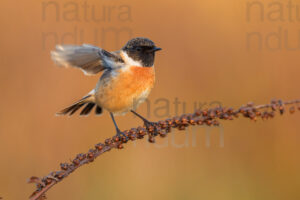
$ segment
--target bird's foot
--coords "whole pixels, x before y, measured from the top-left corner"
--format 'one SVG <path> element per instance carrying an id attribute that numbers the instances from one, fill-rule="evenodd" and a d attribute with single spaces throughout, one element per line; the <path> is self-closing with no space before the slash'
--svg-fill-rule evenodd
<path id="1" fill-rule="evenodd" d="M 158 134 L 158 123 L 154 122 L 151 122 L 147 120 L 144 120 L 144 125 L 152 137 L 153 136 L 157 136 Z"/>
<path id="2" fill-rule="evenodd" d="M 125 139 L 127 142 L 129 140 L 128 136 L 123 132 L 118 129 L 117 130 L 116 137 L 119 137 L 121 139 Z"/>

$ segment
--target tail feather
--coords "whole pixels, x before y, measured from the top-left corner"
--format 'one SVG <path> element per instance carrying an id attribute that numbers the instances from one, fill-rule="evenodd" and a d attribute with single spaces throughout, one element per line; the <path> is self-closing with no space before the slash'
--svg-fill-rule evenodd
<path id="1" fill-rule="evenodd" d="M 85 104 L 77 104 L 72 110 L 69 114 L 71 116 L 72 115 L 84 105 Z"/>
<path id="2" fill-rule="evenodd" d="M 57 115 L 67 115 L 71 116 L 72 115 L 82 107 L 85 106 L 80 113 L 80 116 L 87 116 L 92 110 L 95 106 L 96 105 L 94 102 L 94 96 L 91 94 L 84 97 L 80 100 L 68 107 L 64 109 L 57 113 Z M 98 116 L 99 115 L 102 113 L 102 108 L 98 106 L 96 106 L 95 112 Z"/>
<path id="3" fill-rule="evenodd" d="M 81 111 L 80 115 L 82 116 L 83 115 L 88 115 L 91 111 L 95 105 L 95 103 L 88 103 L 85 108 Z"/>
<path id="4" fill-rule="evenodd" d="M 97 106 L 95 110 L 95 114 L 97 115 L 101 115 L 102 113 L 102 108 L 98 106 Z"/>

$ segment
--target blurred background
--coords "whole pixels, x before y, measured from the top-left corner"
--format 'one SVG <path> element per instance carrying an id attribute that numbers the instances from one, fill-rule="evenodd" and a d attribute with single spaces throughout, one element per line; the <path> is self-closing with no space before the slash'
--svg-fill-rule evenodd
<path id="1" fill-rule="evenodd" d="M 269 0 L 259 1 L 222 0 L 182 1 L 99 0 L 79 1 L 51 0 L 29 1 L 3 0 L 0 9 L 0 86 L 1 90 L 0 119 L 0 196 L 4 199 L 27 199 L 36 187 L 25 182 L 31 176 L 43 176 L 59 168 L 59 163 L 69 161 L 78 153 L 87 151 L 95 144 L 115 134 L 115 130 L 107 111 L 100 117 L 55 117 L 56 112 L 79 99 L 94 87 L 100 75 L 90 77 L 84 76 L 80 70 L 59 68 L 50 60 L 50 52 L 56 44 L 77 44 L 86 43 L 100 46 L 110 51 L 120 49 L 130 38 L 138 36 L 149 37 L 164 49 L 156 56 L 156 85 L 147 102 L 137 110 L 154 121 L 185 112 L 192 112 L 195 104 L 206 107 L 219 105 L 238 107 L 250 101 L 260 104 L 267 103 L 273 98 L 288 100 L 300 98 L 299 89 L 300 18 L 300 0 L 282 1 Z M 300 157 L 299 112 L 292 115 L 276 116 L 273 120 L 253 122 L 242 118 L 229 122 L 225 121 L 219 128 L 198 127 L 190 129 L 186 132 L 174 132 L 169 137 L 157 140 L 157 144 L 148 144 L 146 140 L 126 145 L 124 151 L 115 150 L 100 157 L 93 163 L 78 170 L 47 193 L 48 199 L 94 200 L 99 199 L 159 199 L 254 200 L 295 200 L 300 198 Z M 116 117 L 119 126 L 124 130 L 141 125 L 141 121 L 131 115 Z"/>

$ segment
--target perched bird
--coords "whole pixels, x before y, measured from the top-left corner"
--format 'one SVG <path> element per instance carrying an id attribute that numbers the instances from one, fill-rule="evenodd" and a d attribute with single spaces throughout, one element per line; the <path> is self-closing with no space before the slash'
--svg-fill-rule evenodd
<path id="1" fill-rule="evenodd" d="M 95 46 L 84 44 L 80 46 L 76 45 L 57 45 L 55 50 L 50 53 L 53 60 L 57 65 L 67 67 L 73 67 L 81 69 L 87 75 L 93 75 L 103 71 L 103 73 L 98 82 L 93 90 L 77 102 L 57 113 L 59 115 L 72 115 L 82 107 L 84 106 L 79 115 L 88 115 L 95 106 L 95 114 L 100 115 L 103 111 L 103 109 L 107 110 L 110 114 L 116 129 L 118 136 L 123 135 L 116 123 L 114 116 L 131 112 L 143 120 L 146 125 L 151 123 L 134 111 L 148 96 L 154 85 L 155 79 L 154 61 L 155 57 L 155 53 L 162 49 L 154 45 L 156 44 L 149 39 L 140 37 L 129 40 L 121 50 L 113 52 L 109 52 L 105 50 Z"/>

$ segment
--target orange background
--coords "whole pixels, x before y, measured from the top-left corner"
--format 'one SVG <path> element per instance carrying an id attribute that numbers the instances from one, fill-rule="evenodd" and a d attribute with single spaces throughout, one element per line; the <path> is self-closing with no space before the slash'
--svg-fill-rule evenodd
<path id="1" fill-rule="evenodd" d="M 84 31 L 82 42 L 97 45 L 109 50 L 115 50 L 122 47 L 130 36 L 124 32 L 118 37 L 119 43 L 113 34 L 101 35 L 101 30 L 124 27 L 133 32 L 131 37 L 140 36 L 149 37 L 164 49 L 156 56 L 156 85 L 149 98 L 152 107 L 150 120 L 160 119 L 153 114 L 155 107 L 159 107 L 154 101 L 163 97 L 170 101 L 170 112 L 173 116 L 175 111 L 172 103 L 176 97 L 187 105 L 187 112 L 193 112 L 193 102 L 209 103 L 215 101 L 221 102 L 225 106 L 238 107 L 250 101 L 257 103 L 267 103 L 273 98 L 281 98 L 285 100 L 299 98 L 299 58 L 300 48 L 291 51 L 283 45 L 280 49 L 272 50 L 268 47 L 277 47 L 278 38 L 267 35 L 281 28 L 283 34 L 286 30 L 289 34 L 288 41 L 291 46 L 300 45 L 298 34 L 300 21 L 290 21 L 286 19 L 288 15 L 285 2 L 283 4 L 285 21 L 271 20 L 277 17 L 275 12 L 268 17 L 270 10 L 268 6 L 276 1 L 264 1 L 250 11 L 250 21 L 247 20 L 247 3 L 253 2 L 240 0 L 164 1 L 118 0 L 88 1 L 90 8 L 87 13 L 90 17 L 92 5 L 98 17 L 105 13 L 110 16 L 98 22 L 91 20 L 86 22 L 81 1 L 72 1 L 73 6 L 78 6 L 78 21 L 67 21 L 72 14 L 67 12 L 74 8 L 65 1 L 53 1 L 56 7 L 48 6 L 43 12 L 43 5 L 49 1 L 29 1 L 1 0 L 0 15 L 1 28 L 0 37 L 0 87 L 1 91 L 0 120 L 0 196 L 6 199 L 26 199 L 35 188 L 33 184 L 26 184 L 26 179 L 33 175 L 43 176 L 54 170 L 59 170 L 59 163 L 67 161 L 80 152 L 86 152 L 95 144 L 116 133 L 107 111 L 102 117 L 91 116 L 87 118 L 73 117 L 55 117 L 55 112 L 79 99 L 94 87 L 99 77 L 85 77 L 80 70 L 57 68 L 50 59 L 50 52 L 54 47 L 56 42 L 50 38 L 43 40 L 43 34 L 53 33 L 60 43 L 63 35 L 72 32 L 73 35 L 66 36 L 65 43 L 74 43 L 74 29 Z M 115 150 L 100 157 L 93 163 L 80 169 L 46 193 L 49 199 L 133 199 L 159 199 L 254 200 L 295 200 L 300 198 L 299 113 L 292 115 L 285 115 L 266 122 L 259 121 L 255 123 L 242 118 L 231 122 L 223 122 L 221 128 L 207 128 L 189 129 L 188 134 L 176 133 L 164 139 L 158 139 L 158 143 L 166 145 L 160 148 L 144 141 L 126 145 L 125 149 L 121 151 Z M 118 124 L 123 130 L 140 125 L 141 121 L 129 114 L 125 117 L 117 117 Z M 257 32 L 262 38 L 262 48 L 260 51 L 255 41 L 247 49 L 247 33 Z M 224 132 L 224 148 L 219 145 L 219 131 Z M 191 134 L 192 130 L 197 131 L 197 143 L 193 146 Z M 119 16 L 123 8 L 130 8 L 130 16 Z M 147 111 L 144 103 L 137 111 L 146 116 Z M 210 147 L 206 147 L 206 135 L 211 131 Z M 93 34 L 96 29 L 99 33 L 99 38 L 105 38 L 96 42 Z M 259 9 L 264 9 L 264 22 L 260 18 Z M 282 35 L 280 40 L 282 44 L 286 41 Z M 115 5 L 110 14 L 107 9 Z M 60 20 L 56 21 L 56 14 L 60 15 Z M 266 38 L 270 39 L 269 44 L 265 43 Z M 292 3 L 300 5 L 300 0 Z M 174 144 L 186 144 L 180 147 Z M 77 44 L 81 43 L 77 36 Z"/>

